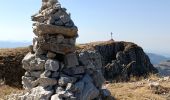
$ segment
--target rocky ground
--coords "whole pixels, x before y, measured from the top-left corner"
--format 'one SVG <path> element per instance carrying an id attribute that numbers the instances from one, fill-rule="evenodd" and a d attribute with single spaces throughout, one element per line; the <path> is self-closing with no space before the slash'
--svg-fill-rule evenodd
<path id="1" fill-rule="evenodd" d="M 154 76 L 152 76 L 152 77 L 138 81 L 135 81 L 135 79 L 131 79 L 131 81 L 129 82 L 110 83 L 105 86 L 111 91 L 113 97 L 117 100 L 170 100 L 170 77 L 165 77 L 161 78 Z M 23 90 L 21 89 L 16 88 L 1 84 L 0 89 L 1 90 L 0 95 L 0 100 L 4 100 L 6 95 L 8 95 L 12 93 L 16 93 L 23 92 Z"/>

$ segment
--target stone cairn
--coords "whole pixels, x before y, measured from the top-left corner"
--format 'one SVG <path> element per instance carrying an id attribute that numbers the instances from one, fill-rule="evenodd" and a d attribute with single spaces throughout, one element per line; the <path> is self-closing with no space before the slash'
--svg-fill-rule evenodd
<path id="1" fill-rule="evenodd" d="M 33 44 L 30 48 L 30 52 L 25 57 L 22 62 L 23 63 L 23 67 L 26 71 L 25 75 L 22 78 L 22 82 L 23 86 L 28 92 L 21 96 L 20 97 L 21 100 L 94 100 L 92 99 L 99 100 L 103 100 L 104 97 L 110 96 L 110 92 L 106 89 L 102 88 L 105 80 L 101 72 L 101 68 L 102 66 L 100 54 L 93 50 L 79 52 L 79 53 L 75 52 L 75 43 L 78 36 L 77 32 L 79 32 L 77 28 L 74 24 L 70 17 L 70 13 L 69 15 L 64 7 L 63 9 L 57 0 L 42 0 L 42 6 L 40 12 L 32 16 L 32 21 L 34 21 L 33 26 L 33 31 L 36 36 L 33 40 Z"/>

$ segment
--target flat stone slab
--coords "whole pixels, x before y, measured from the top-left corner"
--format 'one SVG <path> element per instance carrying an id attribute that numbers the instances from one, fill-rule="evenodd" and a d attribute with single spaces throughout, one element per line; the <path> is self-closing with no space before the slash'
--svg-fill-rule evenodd
<path id="1" fill-rule="evenodd" d="M 78 33 L 78 29 L 75 27 L 70 28 L 62 26 L 57 26 L 48 24 L 36 23 L 35 23 L 33 27 L 34 28 L 34 32 L 37 36 L 41 36 L 47 34 L 57 34 L 55 35 L 62 34 L 63 36 L 70 37 L 77 37 L 78 36 L 77 31 Z"/>

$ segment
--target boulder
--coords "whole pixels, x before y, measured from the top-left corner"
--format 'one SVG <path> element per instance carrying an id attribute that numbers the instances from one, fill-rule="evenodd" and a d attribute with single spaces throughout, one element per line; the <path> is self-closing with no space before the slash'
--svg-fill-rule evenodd
<path id="1" fill-rule="evenodd" d="M 40 36 L 48 34 L 57 34 L 55 35 L 62 34 L 63 36 L 70 37 L 77 37 L 77 31 L 78 31 L 77 27 L 73 27 L 69 28 L 62 26 L 49 25 L 49 24 L 36 23 L 35 26 L 36 26 L 35 31 L 34 30 L 35 35 Z"/>

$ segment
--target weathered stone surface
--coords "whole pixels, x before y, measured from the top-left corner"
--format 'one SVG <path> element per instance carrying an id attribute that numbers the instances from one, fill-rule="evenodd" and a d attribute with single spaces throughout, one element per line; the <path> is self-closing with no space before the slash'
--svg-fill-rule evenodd
<path id="1" fill-rule="evenodd" d="M 90 76 L 86 74 L 82 80 L 77 84 L 76 85 L 79 89 L 79 93 L 76 93 L 76 98 L 77 96 L 78 100 L 92 100 L 98 97 L 99 95 L 99 91 L 94 85 L 92 82 L 93 81 L 91 77 Z"/>
<path id="2" fill-rule="evenodd" d="M 41 45 L 40 48 L 46 51 L 50 51 L 61 54 L 65 54 L 70 53 L 75 51 L 75 47 L 71 45 L 67 44 L 60 44 L 56 45 L 55 43 L 45 43 Z"/>
<path id="3" fill-rule="evenodd" d="M 27 89 L 31 89 L 35 87 L 37 85 L 33 83 L 35 80 L 35 78 L 33 77 L 27 77 L 23 76 L 22 79 L 22 83 L 24 88 Z"/>
<path id="4" fill-rule="evenodd" d="M 85 72 L 85 70 L 83 66 L 77 66 L 79 67 L 74 67 L 63 69 L 63 71 L 65 74 L 73 76 L 74 75 L 78 75 L 86 73 Z"/>
<path id="5" fill-rule="evenodd" d="M 58 79 L 58 84 L 61 86 L 65 86 L 69 83 L 74 83 L 77 79 L 73 77 L 65 76 L 61 76 L 59 80 Z"/>
<path id="6" fill-rule="evenodd" d="M 35 25 L 36 27 L 34 31 L 35 35 L 40 36 L 48 34 L 57 34 L 55 35 L 61 34 L 67 37 L 77 37 L 78 36 L 77 33 L 78 29 L 75 27 L 69 28 L 61 26 L 57 26 L 44 24 L 36 23 Z"/>
<path id="7" fill-rule="evenodd" d="M 45 62 L 47 62 L 43 59 L 39 58 L 35 58 L 34 60 L 30 61 L 30 65 L 28 69 L 25 70 L 31 70 L 29 71 L 34 70 L 43 70 L 44 68 Z"/>
<path id="8" fill-rule="evenodd" d="M 23 65 L 23 68 L 26 70 L 30 69 L 30 60 L 31 62 L 34 58 L 35 60 L 35 55 L 30 53 L 28 53 L 24 58 L 22 61 Z"/>
<path id="9" fill-rule="evenodd" d="M 39 78 L 42 73 L 42 71 L 31 71 L 29 72 L 31 77 Z"/>
<path id="10" fill-rule="evenodd" d="M 50 77 L 52 73 L 50 72 L 52 71 L 46 70 L 39 76 L 42 78 L 46 77 Z"/>
<path id="11" fill-rule="evenodd" d="M 113 80 L 120 81 L 125 80 L 123 81 L 127 81 L 131 78 L 129 77 L 132 76 L 138 77 L 143 76 L 141 77 L 147 76 L 151 73 L 157 73 L 157 69 L 154 68 L 150 61 L 148 57 L 145 53 L 142 48 L 137 45 L 133 43 L 127 42 L 122 42 L 109 41 L 98 44 L 93 44 L 93 48 L 98 51 L 101 55 L 102 56 L 102 60 L 103 66 L 105 66 L 104 71 L 105 69 L 104 75 L 107 80 L 111 79 Z M 125 72 L 126 74 L 126 75 L 124 74 Z"/>
<path id="12" fill-rule="evenodd" d="M 89 67 L 87 68 L 96 69 L 101 69 L 102 68 L 101 57 L 100 55 L 97 51 L 93 50 L 95 51 L 89 50 L 87 51 L 83 51 L 79 53 L 79 60 L 81 64 L 84 64 L 82 65 Z"/>
<path id="13" fill-rule="evenodd" d="M 43 87 L 39 86 L 37 87 L 36 87 L 32 89 L 30 89 L 32 90 L 19 98 L 22 100 L 49 100 L 50 99 L 52 94 L 53 94 L 53 91 L 52 90 L 48 90 Z"/>
<path id="14" fill-rule="evenodd" d="M 96 87 L 100 89 L 105 81 L 105 79 L 101 71 L 94 71 L 92 75 L 93 80 Z"/>
<path id="15" fill-rule="evenodd" d="M 48 78 L 40 78 L 38 79 L 37 79 L 35 83 L 39 85 L 40 86 L 44 87 L 56 85 L 57 84 L 57 80 L 56 79 Z"/>
<path id="16" fill-rule="evenodd" d="M 75 53 L 69 53 L 71 54 L 67 54 L 65 57 L 65 63 L 67 67 L 68 68 L 73 67 L 77 67 L 75 66 L 79 65 L 77 57 Z"/>
<path id="17" fill-rule="evenodd" d="M 45 70 L 54 71 L 58 71 L 59 67 L 59 62 L 55 60 L 48 59 L 45 64 Z"/>

